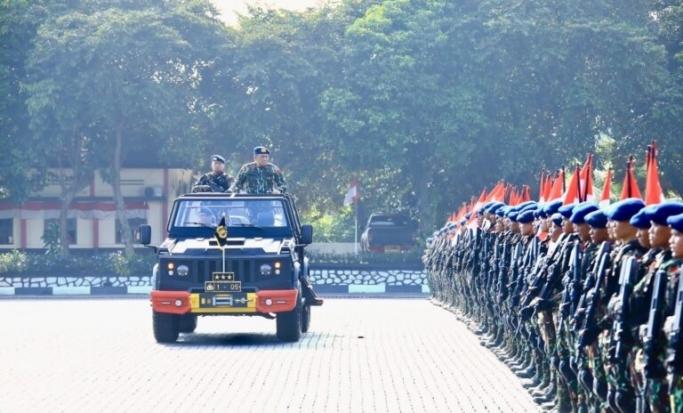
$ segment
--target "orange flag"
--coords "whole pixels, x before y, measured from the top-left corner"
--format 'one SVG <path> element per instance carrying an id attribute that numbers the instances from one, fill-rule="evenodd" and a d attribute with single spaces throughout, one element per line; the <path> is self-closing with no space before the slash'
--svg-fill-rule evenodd
<path id="1" fill-rule="evenodd" d="M 661 187 L 659 177 L 657 155 L 658 157 L 658 151 L 654 140 L 651 145 L 648 146 L 646 162 L 646 174 L 645 197 L 645 204 L 648 205 L 658 204 L 663 202 L 664 198 Z"/>
<path id="2" fill-rule="evenodd" d="M 611 190 L 612 170 L 608 169 L 601 197 L 599 204 L 600 208 L 604 208 L 610 204 L 611 198 Z"/>
<path id="3" fill-rule="evenodd" d="M 632 155 L 627 162 L 627 168 L 623 186 L 620 198 L 622 200 L 629 198 L 637 198 L 642 199 L 642 196 L 637 184 L 634 173 L 633 169 L 633 165 L 634 161 Z"/>
<path id="4" fill-rule="evenodd" d="M 545 173 L 546 172 L 542 171 L 540 177 L 539 198 L 539 203 L 542 203 L 546 201 L 545 196 L 545 192 L 546 178 Z"/>
<path id="5" fill-rule="evenodd" d="M 557 177 L 554 180 L 549 194 L 547 198 L 548 201 L 554 201 L 560 199 L 562 196 L 563 190 L 564 174 L 564 170 L 560 170 Z"/>
<path id="6" fill-rule="evenodd" d="M 491 191 L 486 198 L 485 202 L 492 202 L 490 201 L 499 202 L 503 202 L 505 197 L 505 186 L 503 182 L 504 181 L 499 181 L 496 185 Z"/>
<path id="7" fill-rule="evenodd" d="M 523 185 L 523 188 L 521 198 L 521 203 L 531 201 L 531 197 L 530 188 L 528 185 Z"/>
<path id="8" fill-rule="evenodd" d="M 564 194 L 563 201 L 563 205 L 568 205 L 576 203 L 581 201 L 580 196 L 580 170 L 577 164 L 575 171 L 567 188 Z"/>

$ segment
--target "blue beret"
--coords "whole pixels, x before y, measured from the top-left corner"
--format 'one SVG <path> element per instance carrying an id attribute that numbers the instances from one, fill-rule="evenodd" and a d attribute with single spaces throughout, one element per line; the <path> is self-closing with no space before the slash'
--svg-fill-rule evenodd
<path id="1" fill-rule="evenodd" d="M 534 211 L 538 208 L 537 204 L 529 204 L 527 205 L 517 209 L 518 212 Z"/>
<path id="2" fill-rule="evenodd" d="M 433 238 L 432 237 L 429 237 L 426 239 L 426 243 L 431 243 L 433 242 Z"/>
<path id="3" fill-rule="evenodd" d="M 521 210 L 531 205 L 535 205 L 537 204 L 536 201 L 527 201 L 517 205 L 516 208 L 519 210 Z"/>
<path id="4" fill-rule="evenodd" d="M 572 216 L 573 210 L 576 205 L 577 204 L 568 204 L 570 205 L 566 205 L 559 207 L 558 211 L 563 217 L 568 219 Z"/>
<path id="5" fill-rule="evenodd" d="M 449 229 L 447 230 L 451 230 L 454 229 L 457 225 L 456 223 L 452 222 L 450 223 L 449 223 L 447 228 Z"/>
<path id="6" fill-rule="evenodd" d="M 498 210 L 504 206 L 505 206 L 505 204 L 501 202 L 497 202 L 488 207 L 487 211 L 492 214 L 495 214 Z"/>
<path id="7" fill-rule="evenodd" d="M 641 229 L 647 229 L 651 227 L 650 220 L 646 212 L 646 207 L 631 217 L 629 222 L 631 226 Z"/>
<path id="8" fill-rule="evenodd" d="M 575 224 L 581 224 L 585 223 L 585 217 L 586 215 L 599 209 L 598 203 L 590 202 L 585 202 L 578 205 L 573 209 L 572 214 L 570 218 L 570 221 Z"/>
<path id="9" fill-rule="evenodd" d="M 678 232 L 683 232 L 683 214 L 679 214 L 677 215 L 669 216 L 667 219 L 667 224 L 674 230 Z"/>
<path id="10" fill-rule="evenodd" d="M 467 218 L 462 218 L 459 222 L 460 225 L 465 225 L 467 221 Z"/>
<path id="11" fill-rule="evenodd" d="M 502 217 L 506 216 L 510 209 L 510 208 L 511 207 L 506 205 L 501 207 L 496 211 L 496 215 L 500 216 L 498 217 Z"/>
<path id="12" fill-rule="evenodd" d="M 683 213 L 683 203 L 676 201 L 666 201 L 660 204 L 652 205 L 648 206 L 643 210 L 649 220 L 658 225 L 667 225 L 667 218 L 670 216 L 677 215 Z"/>
<path id="13" fill-rule="evenodd" d="M 264 146 L 258 146 L 254 148 L 253 151 L 255 155 L 266 154 L 270 154 L 270 151 Z"/>
<path id="14" fill-rule="evenodd" d="M 604 210 L 599 209 L 590 213 L 585 216 L 585 222 L 589 224 L 592 228 L 606 228 L 607 224 L 607 217 Z"/>
<path id="15" fill-rule="evenodd" d="M 442 235 L 446 233 L 446 228 L 442 228 L 439 230 L 439 234 Z"/>
<path id="16" fill-rule="evenodd" d="M 605 213 L 609 220 L 618 221 L 627 221 L 646 206 L 641 199 L 635 198 L 628 198 L 618 202 L 608 207 Z"/>
<path id="17" fill-rule="evenodd" d="M 507 214 L 507 218 L 511 220 L 512 221 L 517 221 L 518 214 L 519 214 L 518 212 L 513 210 Z"/>
<path id="18" fill-rule="evenodd" d="M 517 222 L 521 223 L 519 224 L 524 224 L 533 222 L 534 218 L 534 211 L 532 210 L 527 210 L 518 214 L 517 218 Z"/>
<path id="19" fill-rule="evenodd" d="M 469 220 L 471 217 L 472 213 L 470 213 L 472 212 L 468 213 L 465 215 L 465 219 Z"/>
<path id="20" fill-rule="evenodd" d="M 549 202 L 544 205 L 543 209 L 546 216 L 551 216 L 555 213 L 558 212 L 559 209 L 562 205 L 563 201 L 561 200 L 554 200 L 556 201 Z"/>
<path id="21" fill-rule="evenodd" d="M 219 155 L 215 154 L 217 155 L 212 155 L 211 158 L 212 161 L 216 161 L 225 164 L 225 159 L 223 156 Z"/>
<path id="22" fill-rule="evenodd" d="M 560 226 L 562 225 L 563 217 L 560 213 L 554 213 L 553 215 L 552 213 L 551 219 L 554 224 L 558 226 Z"/>

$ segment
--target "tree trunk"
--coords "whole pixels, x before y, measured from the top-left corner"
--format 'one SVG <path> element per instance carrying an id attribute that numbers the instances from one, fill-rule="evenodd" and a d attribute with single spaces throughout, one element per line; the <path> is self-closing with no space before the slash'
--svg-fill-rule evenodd
<path id="1" fill-rule="evenodd" d="M 126 257 L 130 257 L 134 255 L 131 232 L 125 209 L 125 205 L 121 189 L 120 177 L 122 161 L 122 142 L 123 126 L 121 122 L 116 131 L 116 137 L 111 175 L 115 206 L 116 206 L 116 216 L 121 228 L 124 247 L 124 252 Z"/>
<path id="2" fill-rule="evenodd" d="M 69 256 L 69 240 L 67 224 L 67 218 L 68 208 L 74 197 L 76 192 L 73 186 L 69 187 L 68 185 L 62 185 L 62 192 L 60 197 L 61 203 L 60 207 L 59 230 L 60 256 L 65 257 Z"/>

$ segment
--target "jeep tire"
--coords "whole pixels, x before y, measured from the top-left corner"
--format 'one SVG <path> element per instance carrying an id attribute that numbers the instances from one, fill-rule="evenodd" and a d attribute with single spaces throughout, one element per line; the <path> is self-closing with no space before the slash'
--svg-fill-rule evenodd
<path id="1" fill-rule="evenodd" d="M 193 314 L 186 314 L 179 317 L 179 333 L 192 333 L 196 330 L 197 326 L 197 315 Z"/>
<path id="2" fill-rule="evenodd" d="M 176 315 L 172 314 L 160 313 L 153 310 L 153 330 L 155 339 L 159 343 L 172 343 L 177 341 L 180 330 L 180 317 Z"/>
<path id="3" fill-rule="evenodd" d="M 298 291 L 296 305 L 293 310 L 286 312 L 278 313 L 276 317 L 276 335 L 279 340 L 285 342 L 298 342 L 302 333 L 302 321 L 303 303 L 301 291 Z"/>
<path id="4" fill-rule="evenodd" d="M 301 330 L 303 333 L 308 332 L 310 326 L 311 318 L 311 305 L 308 304 L 304 302 L 303 308 L 301 314 L 302 319 L 301 326 Z"/>

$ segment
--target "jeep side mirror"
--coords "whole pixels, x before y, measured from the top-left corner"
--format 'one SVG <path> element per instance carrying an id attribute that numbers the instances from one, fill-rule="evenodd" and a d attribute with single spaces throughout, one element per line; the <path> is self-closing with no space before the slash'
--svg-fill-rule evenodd
<path id="1" fill-rule="evenodd" d="M 313 227 L 310 225 L 302 225 L 301 230 L 302 228 L 302 241 L 301 239 L 302 244 L 308 245 L 312 243 L 313 241 Z"/>
<path id="2" fill-rule="evenodd" d="M 151 242 L 151 226 L 147 224 L 144 224 L 139 226 L 135 233 L 135 242 L 144 245 L 149 245 Z"/>

